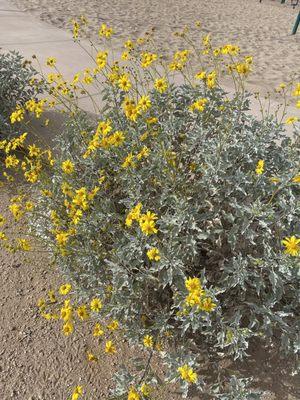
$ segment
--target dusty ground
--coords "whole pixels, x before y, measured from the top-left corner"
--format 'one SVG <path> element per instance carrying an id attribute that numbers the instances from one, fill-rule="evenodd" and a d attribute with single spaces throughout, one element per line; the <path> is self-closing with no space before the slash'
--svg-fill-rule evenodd
<path id="1" fill-rule="evenodd" d="M 235 43 L 240 45 L 243 51 L 254 56 L 254 72 L 250 79 L 250 83 L 270 89 L 278 86 L 282 81 L 289 80 L 293 72 L 300 76 L 300 30 L 297 35 L 291 36 L 291 31 L 299 10 L 299 6 L 294 10 L 290 5 L 289 0 L 283 5 L 277 0 L 263 0 L 261 4 L 256 0 L 155 0 L 151 1 L 139 0 L 31 0 L 13 0 L 19 7 L 39 17 L 44 21 L 65 29 L 70 28 L 70 20 L 84 14 L 89 20 L 88 33 L 95 38 L 101 23 L 105 22 L 112 25 L 116 33 L 116 40 L 120 45 L 129 37 L 137 38 L 153 28 L 156 29 L 160 42 L 167 48 L 174 50 L 178 44 L 172 33 L 186 26 L 193 26 L 194 22 L 198 20 L 202 23 L 203 33 L 211 32 L 215 44 Z M 193 37 L 199 41 L 199 35 Z"/>

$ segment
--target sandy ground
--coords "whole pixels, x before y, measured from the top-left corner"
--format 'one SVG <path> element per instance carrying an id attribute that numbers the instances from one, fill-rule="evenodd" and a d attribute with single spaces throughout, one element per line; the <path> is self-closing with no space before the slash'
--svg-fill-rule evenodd
<path id="1" fill-rule="evenodd" d="M 255 66 L 250 82 L 259 86 L 273 88 L 283 81 L 288 80 L 291 76 L 292 71 L 300 77 L 300 29 L 297 35 L 292 36 L 291 31 L 300 7 L 293 9 L 288 0 L 286 5 L 282 5 L 279 0 L 265 0 L 261 3 L 257 0 L 155 0 L 149 1 L 139 0 L 18 0 L 12 0 L 20 9 L 25 10 L 39 17 L 44 21 L 65 29 L 70 27 L 70 20 L 84 14 L 90 22 L 89 34 L 95 37 L 101 23 L 105 22 L 114 27 L 116 34 L 116 39 L 120 45 L 129 37 L 136 38 L 153 28 L 155 28 L 163 45 L 173 50 L 177 47 L 176 39 L 171 33 L 185 26 L 192 26 L 194 22 L 198 20 L 202 22 L 204 32 L 211 32 L 216 44 L 235 43 L 239 44 L 243 51 L 254 56 Z"/>

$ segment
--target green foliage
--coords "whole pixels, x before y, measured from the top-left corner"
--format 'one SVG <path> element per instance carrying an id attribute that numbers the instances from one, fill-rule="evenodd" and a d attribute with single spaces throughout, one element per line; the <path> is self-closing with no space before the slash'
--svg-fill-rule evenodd
<path id="1" fill-rule="evenodd" d="M 158 353 L 168 368 L 166 379 L 170 383 L 179 379 L 178 367 L 185 364 L 199 369 L 199 375 L 222 358 L 244 359 L 250 344 L 256 338 L 264 346 L 280 345 L 282 353 L 290 357 L 297 352 L 297 322 L 299 258 L 284 254 L 281 241 L 285 237 L 299 234 L 299 184 L 292 179 L 299 171 L 299 132 L 296 127 L 294 139 L 286 137 L 283 126 L 270 117 L 259 121 L 249 114 L 249 98 L 238 96 L 230 101 L 221 89 L 207 90 L 204 86 L 171 86 L 165 94 L 150 92 L 152 106 L 134 122 L 127 119 L 122 109 L 124 94 L 110 88 L 105 91 L 105 112 L 99 117 L 103 121 L 111 120 L 112 132 L 123 131 L 126 138 L 120 146 L 99 145 L 88 157 L 82 158 L 98 126 L 79 113 L 70 120 L 58 143 L 60 156 L 52 175 L 41 188 L 51 190 L 52 196 L 40 196 L 32 228 L 42 238 L 62 270 L 77 286 L 83 299 L 99 296 L 106 299 L 104 313 L 119 320 L 130 343 L 142 343 L 144 335 L 151 335 L 156 343 L 162 343 L 165 350 Z M 200 277 L 203 289 L 216 305 L 209 313 L 186 303 L 188 293 L 185 284 L 188 277 Z M 130 227 L 124 224 L 129 213 L 139 202 L 143 205 L 140 213 L 155 212 L 157 234 L 145 235 L 135 219 Z M 246 395 L 244 382 L 233 378 L 231 395 L 217 394 L 199 378 L 196 385 L 218 399 L 256 398 L 256 394 Z M 72 212 L 78 208 L 74 203 L 76 190 L 83 188 L 89 193 L 98 186 L 99 192 L 90 200 L 79 222 L 72 225 Z M 136 375 L 124 374 L 118 381 L 118 395 L 125 394 L 129 386 L 138 384 L 141 375 L 138 371 Z M 200 97 L 208 100 L 203 112 L 191 111 L 188 107 Z M 75 166 L 75 171 L 68 175 L 61 170 L 62 161 L 69 159 Z M 150 261 L 146 251 L 153 247 L 160 249 L 160 261 Z M 62 248 L 57 239 L 58 232 L 68 232 L 67 245 Z M 130 152 L 134 157 L 134 166 L 121 167 Z M 265 160 L 263 174 L 255 173 L 258 160 Z M 144 145 L 149 149 L 149 156 L 137 158 Z M 62 186 L 67 181 L 71 193 L 63 193 Z M 182 381 L 182 390 L 187 396 L 188 384 Z M 147 372 L 154 380 L 154 371 L 147 365 Z M 50 218 L 53 211 L 57 213 L 55 222 Z M 111 285 L 112 289 L 109 298 L 105 294 Z M 156 117 L 157 121 L 150 124 L 149 117 Z"/>
<path id="2" fill-rule="evenodd" d="M 23 105 L 28 100 L 32 98 L 36 98 L 37 95 L 43 91 L 42 85 L 36 85 L 37 71 L 32 67 L 30 62 L 25 60 L 19 53 L 15 51 L 0 54 L 0 135 L 9 134 L 15 131 L 16 127 L 11 127 L 9 118 L 12 112 L 16 107 L 18 105 Z"/>

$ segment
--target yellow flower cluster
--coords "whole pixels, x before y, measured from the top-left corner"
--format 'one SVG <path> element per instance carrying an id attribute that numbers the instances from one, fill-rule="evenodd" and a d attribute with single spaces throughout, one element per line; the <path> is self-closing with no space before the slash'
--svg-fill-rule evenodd
<path id="1" fill-rule="evenodd" d="M 141 55 L 141 67 L 144 68 L 148 68 L 153 62 L 157 60 L 158 57 L 157 54 L 148 52 L 142 52 Z"/>
<path id="2" fill-rule="evenodd" d="M 205 290 L 203 289 L 199 278 L 194 277 L 194 278 L 188 277 L 185 282 L 185 285 L 189 293 L 185 300 L 185 304 L 190 307 L 196 307 L 200 311 L 210 312 L 214 310 L 217 304 L 213 303 L 211 298 L 206 296 Z"/>
<path id="3" fill-rule="evenodd" d="M 16 122 L 21 122 L 24 118 L 25 110 L 19 106 L 17 106 L 15 112 L 14 110 L 10 116 L 11 125 L 12 124 L 14 124 Z"/>
<path id="4" fill-rule="evenodd" d="M 190 106 L 190 110 L 192 111 L 196 110 L 200 112 L 203 112 L 208 101 L 208 99 L 204 98 L 202 98 L 197 100 Z"/>
<path id="5" fill-rule="evenodd" d="M 120 146 L 124 143 L 125 139 L 125 133 L 121 131 L 116 131 L 109 135 L 112 129 L 111 123 L 110 119 L 105 121 L 100 121 L 96 130 L 94 134 L 88 144 L 87 149 L 83 155 L 84 159 L 88 158 L 93 152 L 100 148 L 107 149 Z"/>
<path id="6" fill-rule="evenodd" d="M 78 39 L 79 35 L 80 27 L 79 23 L 76 20 L 72 20 L 73 28 L 73 36 L 74 40 Z"/>
<path id="7" fill-rule="evenodd" d="M 152 387 L 149 384 L 143 383 L 138 390 L 133 387 L 130 388 L 128 392 L 127 400 L 141 400 L 141 398 L 140 394 L 145 397 L 149 397 L 150 396 L 152 391 Z"/>
<path id="8" fill-rule="evenodd" d="M 105 23 L 103 23 L 100 28 L 98 33 L 100 38 L 101 37 L 110 38 L 114 32 L 112 28 L 108 27 Z"/>
<path id="9" fill-rule="evenodd" d="M 31 112 L 34 112 L 36 117 L 37 118 L 39 119 L 44 111 L 44 107 L 47 102 L 47 100 L 45 99 L 41 99 L 40 101 L 36 101 L 33 99 L 29 99 L 25 104 L 26 111 L 27 110 Z"/>
<path id="10" fill-rule="evenodd" d="M 179 71 L 183 69 L 186 65 L 188 61 L 188 57 L 190 52 L 189 50 L 181 50 L 183 51 L 178 51 L 174 54 L 172 62 L 169 65 L 169 69 L 172 71 Z"/>
<path id="11" fill-rule="evenodd" d="M 108 52 L 104 51 L 99 51 L 97 54 L 96 58 L 96 62 L 98 67 L 100 70 L 104 68 L 105 67 L 107 62 Z"/>
<path id="12" fill-rule="evenodd" d="M 181 378 L 185 381 L 189 383 L 196 383 L 197 381 L 197 373 L 187 364 L 185 364 L 177 369 L 180 374 Z"/>
<path id="13" fill-rule="evenodd" d="M 38 306 L 42 317 L 48 320 L 62 320 L 63 323 L 62 328 L 62 332 L 65 336 L 69 336 L 74 332 L 76 316 L 79 321 L 83 322 L 90 320 L 102 310 L 103 306 L 103 301 L 97 297 L 92 298 L 89 304 L 83 304 L 76 306 L 76 304 L 72 304 L 70 298 L 60 301 L 56 295 L 54 290 L 49 290 L 48 295 L 48 301 L 43 298 L 38 300 Z M 117 353 L 117 349 L 113 341 L 110 339 L 104 342 L 104 353 L 108 355 L 113 355 Z M 92 333 L 93 337 L 98 338 L 105 335 L 105 328 L 98 322 L 95 323 Z M 109 320 L 106 325 L 107 333 L 111 334 L 119 329 L 119 322 L 116 320 Z M 65 283 L 59 287 L 58 294 L 64 296 L 70 294 L 73 286 L 69 283 Z M 94 362 L 98 361 L 98 357 L 90 351 L 87 351 L 87 359 Z M 47 305 L 49 306 L 55 306 L 57 303 L 59 307 L 58 311 L 46 312 Z M 109 294 L 111 290 L 111 287 L 106 287 Z M 107 299 L 109 296 L 107 293 Z"/>
<path id="14" fill-rule="evenodd" d="M 149 95 L 144 95 L 139 99 L 137 103 L 132 99 L 128 97 L 125 98 L 122 105 L 126 116 L 129 120 L 136 122 L 138 116 L 142 115 L 142 113 L 147 111 L 151 106 L 151 101 Z"/>
<path id="15" fill-rule="evenodd" d="M 154 247 L 150 248 L 147 252 L 147 255 L 149 259 L 149 260 L 154 261 L 159 261 L 161 257 L 160 258 L 160 253 L 158 248 Z"/>
<path id="16" fill-rule="evenodd" d="M 125 223 L 127 227 L 131 227 L 133 222 L 134 221 L 138 221 L 139 223 L 140 228 L 143 233 L 148 236 L 149 235 L 156 234 L 158 231 L 156 227 L 156 222 L 155 222 L 158 218 L 156 214 L 150 211 L 147 211 L 146 214 L 141 214 L 142 203 L 138 203 L 128 214 L 126 218 Z"/>
<path id="17" fill-rule="evenodd" d="M 39 178 L 41 172 L 44 165 L 53 166 L 54 164 L 54 160 L 52 156 L 52 152 L 50 150 L 42 151 L 40 148 L 33 144 L 26 147 L 24 143 L 27 136 L 27 132 L 17 137 L 10 140 L 11 141 L 6 140 L 0 141 L 0 149 L 3 149 L 7 155 L 5 159 L 5 165 L 6 169 L 14 169 L 16 173 L 20 171 L 23 173 L 24 177 L 28 182 L 33 183 L 37 182 Z M 12 154 L 13 151 L 17 151 L 22 149 L 26 153 L 27 157 L 23 158 L 18 153 L 19 159 L 16 154 Z M 10 175 L 4 170 L 3 175 L 8 181 L 14 181 L 14 177 Z"/>

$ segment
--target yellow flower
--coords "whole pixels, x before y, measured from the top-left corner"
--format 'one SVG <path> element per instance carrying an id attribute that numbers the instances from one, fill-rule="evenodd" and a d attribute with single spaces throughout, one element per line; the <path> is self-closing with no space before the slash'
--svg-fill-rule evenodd
<path id="1" fill-rule="evenodd" d="M 158 218 L 155 213 L 153 213 L 149 211 L 146 212 L 148 213 L 141 215 L 141 216 L 139 220 L 139 224 L 142 231 L 146 236 L 153 234 L 155 234 L 159 231 L 156 229 L 155 220 Z"/>
<path id="2" fill-rule="evenodd" d="M 128 60 L 129 56 L 129 52 L 128 51 L 124 51 L 121 56 L 121 59 L 124 60 Z"/>
<path id="3" fill-rule="evenodd" d="M 217 48 L 213 50 L 213 54 L 216 58 L 217 57 L 220 55 L 221 50 L 218 48 Z"/>
<path id="4" fill-rule="evenodd" d="M 38 299 L 37 305 L 40 310 L 40 311 L 44 311 L 44 310 L 46 306 L 46 302 L 44 298 L 39 298 L 41 299 Z"/>
<path id="5" fill-rule="evenodd" d="M 138 153 L 136 157 L 137 157 L 138 160 L 141 160 L 142 158 L 146 158 L 148 157 L 150 153 L 150 149 L 146 146 L 143 146 L 142 150 Z"/>
<path id="6" fill-rule="evenodd" d="M 52 57 L 48 57 L 46 63 L 46 65 L 50 67 L 54 67 L 56 64 L 56 60 L 57 62 L 56 58 Z"/>
<path id="7" fill-rule="evenodd" d="M 292 178 L 292 182 L 295 183 L 300 183 L 300 173 L 298 174 Z"/>
<path id="8" fill-rule="evenodd" d="M 190 292 L 188 296 L 185 299 L 185 304 L 191 307 L 197 306 L 200 305 L 201 301 L 201 297 L 202 293 L 200 290 L 200 292 L 194 291 L 195 292 Z"/>
<path id="9" fill-rule="evenodd" d="M 163 77 L 164 78 L 159 78 L 155 80 L 154 85 L 155 89 L 160 93 L 164 93 L 167 90 L 168 86 L 167 80 Z"/>
<path id="10" fill-rule="evenodd" d="M 285 123 L 288 124 L 293 124 L 299 121 L 299 118 L 297 117 L 290 117 L 286 119 Z"/>
<path id="11" fill-rule="evenodd" d="M 139 220 L 140 216 L 141 208 L 142 208 L 142 204 L 140 203 L 138 203 L 129 213 L 126 218 L 126 219 L 125 223 L 127 227 L 133 226 L 132 225 L 133 221 L 135 220 Z"/>
<path id="12" fill-rule="evenodd" d="M 52 318 L 52 314 L 48 313 L 42 313 L 41 315 L 44 319 L 49 320 L 53 319 Z"/>
<path id="13" fill-rule="evenodd" d="M 153 337 L 149 335 L 145 335 L 147 336 L 144 336 L 143 341 L 144 346 L 147 348 L 152 348 L 153 346 Z"/>
<path id="14" fill-rule="evenodd" d="M 116 320 L 114 320 L 108 324 L 107 327 L 109 330 L 113 331 L 118 329 L 119 325 L 118 321 Z"/>
<path id="15" fill-rule="evenodd" d="M 73 392 L 71 400 L 78 400 L 83 393 L 83 389 L 82 386 L 76 386 Z"/>
<path id="16" fill-rule="evenodd" d="M 91 300 L 90 306 L 91 310 L 95 312 L 99 312 L 101 310 L 103 306 L 101 300 L 97 298 L 95 298 Z"/>
<path id="17" fill-rule="evenodd" d="M 103 69 L 106 66 L 108 54 L 106 51 L 99 51 L 97 54 L 96 58 L 96 62 L 99 69 Z"/>
<path id="18" fill-rule="evenodd" d="M 99 361 L 98 360 L 98 359 L 93 353 L 88 351 L 87 353 L 87 357 L 88 361 L 95 362 Z"/>
<path id="19" fill-rule="evenodd" d="M 293 92 L 292 91 L 292 95 L 296 97 L 300 96 L 300 83 L 297 83 L 295 88 Z"/>
<path id="20" fill-rule="evenodd" d="M 58 244 L 58 245 L 63 247 L 66 246 L 69 236 L 69 233 L 67 232 L 57 232 L 55 238 Z"/>
<path id="21" fill-rule="evenodd" d="M 94 79 L 90 74 L 86 73 L 84 73 L 84 78 L 83 76 L 82 82 L 88 85 L 92 83 L 94 80 Z"/>
<path id="22" fill-rule="evenodd" d="M 83 214 L 82 210 L 78 209 L 78 211 L 77 209 L 72 217 L 72 221 L 74 225 L 77 225 L 80 221 L 83 215 Z"/>
<path id="23" fill-rule="evenodd" d="M 284 253 L 288 254 L 295 257 L 296 255 L 297 257 L 300 253 L 300 238 L 297 238 L 296 236 L 293 236 L 289 237 L 285 237 L 282 241 L 282 243 L 285 247 Z"/>
<path id="24" fill-rule="evenodd" d="M 63 182 L 61 185 L 61 189 L 64 195 L 71 197 L 73 197 L 73 194 L 71 186 L 66 182 Z"/>
<path id="25" fill-rule="evenodd" d="M 189 364 L 186 364 L 178 368 L 178 372 L 180 373 L 182 379 L 190 383 L 196 383 L 197 379 L 197 374 L 192 368 L 187 365 Z"/>
<path id="26" fill-rule="evenodd" d="M 66 284 L 61 285 L 59 289 L 59 293 L 62 295 L 66 295 L 70 292 L 72 288 L 71 284 L 68 283 Z"/>
<path id="27" fill-rule="evenodd" d="M 248 63 L 240 63 L 236 65 L 236 69 L 237 71 L 240 75 L 245 75 L 250 72 L 250 67 Z"/>
<path id="28" fill-rule="evenodd" d="M 256 169 L 255 171 L 257 175 L 259 175 L 263 174 L 264 170 L 264 166 L 265 164 L 264 160 L 259 160 L 257 164 Z"/>
<path id="29" fill-rule="evenodd" d="M 132 105 L 127 107 L 126 106 L 125 113 L 126 117 L 130 120 L 136 122 L 137 119 L 140 114 L 140 111 L 138 106 L 134 106 Z"/>
<path id="30" fill-rule="evenodd" d="M 62 164 L 62 169 L 64 173 L 68 174 L 72 174 L 74 171 L 74 165 L 71 161 L 71 160 L 67 159 L 69 160 L 64 161 Z"/>
<path id="31" fill-rule="evenodd" d="M 152 389 L 150 385 L 143 383 L 141 386 L 140 390 L 141 392 L 145 397 L 150 396 Z"/>
<path id="32" fill-rule="evenodd" d="M 203 37 L 202 42 L 205 47 L 209 46 L 210 44 L 210 33 L 208 34 L 207 35 Z"/>
<path id="33" fill-rule="evenodd" d="M 140 400 L 140 397 L 137 391 L 133 388 L 131 388 L 128 393 L 128 395 L 127 400 Z"/>
<path id="34" fill-rule="evenodd" d="M 87 310 L 86 305 L 81 305 L 83 306 L 78 307 L 77 312 L 78 317 L 82 320 L 85 320 L 89 318 L 89 315 Z"/>
<path id="35" fill-rule="evenodd" d="M 72 322 L 70 321 L 66 322 L 63 326 L 63 332 L 65 336 L 68 336 L 73 333 L 74 329 L 74 326 Z"/>
<path id="36" fill-rule="evenodd" d="M 16 122 L 21 122 L 24 118 L 25 112 L 26 111 L 18 106 L 17 106 L 15 111 L 10 115 L 10 120 L 11 124 L 14 124 Z"/>
<path id="37" fill-rule="evenodd" d="M 158 118 L 156 117 L 150 117 L 149 119 L 148 117 L 146 121 L 148 125 L 150 125 L 154 124 L 158 122 Z"/>
<path id="38" fill-rule="evenodd" d="M 223 47 L 221 50 L 222 54 L 228 54 L 234 56 L 238 55 L 239 51 L 240 53 L 240 48 L 238 46 L 230 44 L 228 44 L 224 46 Z"/>
<path id="39" fill-rule="evenodd" d="M 270 182 L 275 183 L 275 184 L 280 182 L 280 179 L 275 176 L 269 178 Z"/>
<path id="40" fill-rule="evenodd" d="M 129 91 L 129 90 L 131 87 L 131 83 L 129 78 L 128 75 L 124 74 L 122 75 L 121 75 L 118 81 L 119 88 L 124 91 Z"/>
<path id="41" fill-rule="evenodd" d="M 96 323 L 96 324 L 93 331 L 93 336 L 96 337 L 102 336 L 104 335 L 104 331 L 100 323 Z"/>
<path id="42" fill-rule="evenodd" d="M 98 33 L 100 37 L 103 37 L 110 38 L 113 33 L 114 33 L 112 28 L 110 28 L 105 24 L 103 23 L 100 28 Z"/>
<path id="43" fill-rule="evenodd" d="M 216 305 L 217 304 L 213 303 L 212 299 L 208 297 L 209 298 L 205 298 L 200 302 L 199 309 L 203 311 L 209 312 L 213 311 L 216 307 Z"/>
<path id="44" fill-rule="evenodd" d="M 190 110 L 192 111 L 196 110 L 200 112 L 203 112 L 205 108 L 206 104 L 209 101 L 205 98 L 202 98 L 197 100 L 190 106 Z"/>
<path id="45" fill-rule="evenodd" d="M 105 343 L 105 353 L 110 354 L 115 354 L 117 351 L 112 341 L 110 340 Z"/>
<path id="46" fill-rule="evenodd" d="M 217 75 L 215 71 L 213 71 L 207 75 L 206 78 L 206 83 L 207 87 L 211 89 L 215 87 L 216 85 L 216 81 Z"/>
<path id="47" fill-rule="evenodd" d="M 138 103 L 137 107 L 142 110 L 145 111 L 147 111 L 151 106 L 151 101 L 149 96 L 148 95 L 146 96 L 142 96 L 138 102 Z"/>
<path id="48" fill-rule="evenodd" d="M 150 66 L 158 57 L 157 54 L 146 52 L 142 52 L 141 55 L 141 64 L 142 68 L 146 68 Z"/>
<path id="49" fill-rule="evenodd" d="M 124 133 L 120 131 L 117 131 L 109 137 L 109 143 L 111 146 L 115 146 L 117 147 L 123 144 L 125 137 Z"/>
<path id="50" fill-rule="evenodd" d="M 132 41 L 131 40 L 127 40 L 124 44 L 124 47 L 130 50 L 132 50 L 134 46 Z"/>
<path id="51" fill-rule="evenodd" d="M 84 210 L 86 210 L 88 209 L 88 205 L 87 196 L 88 198 L 87 189 L 84 187 L 83 187 L 77 190 L 76 189 L 76 193 L 72 201 L 72 203 L 81 208 Z"/>
<path id="52" fill-rule="evenodd" d="M 199 71 L 195 76 L 196 79 L 203 80 L 206 78 L 206 72 L 204 71 Z"/>
<path id="53" fill-rule="evenodd" d="M 29 251 L 31 250 L 31 246 L 29 242 L 27 241 L 29 240 L 23 239 L 18 239 L 18 248 L 21 250 L 25 251 Z"/>
<path id="54" fill-rule="evenodd" d="M 130 167 L 134 168 L 135 166 L 134 157 L 135 157 L 132 153 L 131 151 L 126 157 L 123 162 L 121 167 L 125 169 Z"/>
<path id="55" fill-rule="evenodd" d="M 191 292 L 200 292 L 202 288 L 201 283 L 199 278 L 192 278 L 190 277 L 185 280 L 185 285 L 188 291 Z"/>
<path id="56" fill-rule="evenodd" d="M 5 241 L 9 240 L 8 239 L 4 232 L 0 231 L 0 240 Z"/>
<path id="57" fill-rule="evenodd" d="M 80 27 L 77 21 L 73 20 L 72 19 L 73 29 L 73 38 L 76 40 L 77 39 L 79 35 L 79 31 Z"/>
<path id="58" fill-rule="evenodd" d="M 70 301 L 68 300 L 66 301 L 65 302 L 64 307 L 61 308 L 60 313 L 60 318 L 66 322 L 71 320 L 73 315 L 72 310 L 72 306 L 71 308 Z"/>
<path id="59" fill-rule="evenodd" d="M 34 207 L 34 204 L 32 202 L 28 201 L 25 203 L 25 209 L 28 211 L 32 211 Z"/>
<path id="60" fill-rule="evenodd" d="M 152 248 L 147 251 L 147 255 L 149 259 L 149 260 L 158 261 L 159 261 L 161 257 L 160 258 L 160 253 L 158 249 L 155 247 Z"/>
<path id="61" fill-rule="evenodd" d="M 19 159 L 14 155 L 10 155 L 6 157 L 5 162 L 5 167 L 8 168 L 15 168 L 19 163 Z"/>

